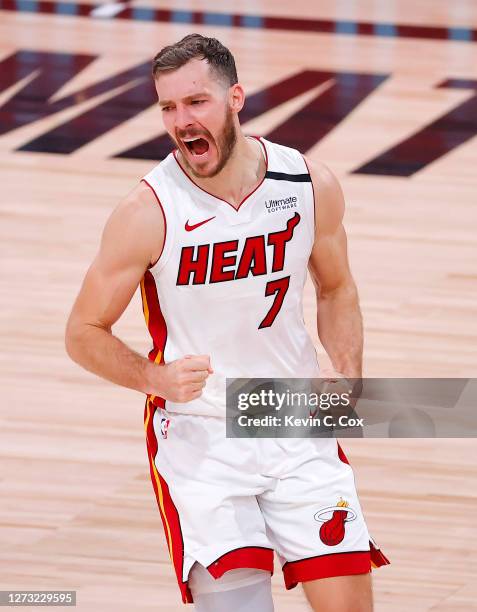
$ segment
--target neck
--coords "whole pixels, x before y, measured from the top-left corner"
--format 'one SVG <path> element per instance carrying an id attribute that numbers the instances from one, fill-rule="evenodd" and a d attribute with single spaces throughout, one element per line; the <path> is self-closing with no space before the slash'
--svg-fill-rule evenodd
<path id="1" fill-rule="evenodd" d="M 246 138 L 240 130 L 237 135 L 237 140 L 231 156 L 224 167 L 216 176 L 209 178 L 200 178 L 192 176 L 195 183 L 208 192 L 221 199 L 225 200 L 237 208 L 245 197 L 255 189 L 261 182 L 266 170 L 266 164 L 264 159 L 262 145 L 254 138 Z"/>

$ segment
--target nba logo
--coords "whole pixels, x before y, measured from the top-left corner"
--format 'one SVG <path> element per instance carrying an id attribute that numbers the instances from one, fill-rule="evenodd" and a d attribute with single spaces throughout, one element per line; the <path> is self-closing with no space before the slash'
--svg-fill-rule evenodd
<path id="1" fill-rule="evenodd" d="M 160 428 L 161 434 L 163 439 L 167 439 L 167 435 L 170 422 L 169 418 L 163 415 L 161 417 L 160 424 Z"/>

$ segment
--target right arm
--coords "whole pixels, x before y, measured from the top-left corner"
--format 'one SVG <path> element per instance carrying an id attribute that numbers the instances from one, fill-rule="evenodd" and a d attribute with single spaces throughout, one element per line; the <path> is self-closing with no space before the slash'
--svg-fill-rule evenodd
<path id="1" fill-rule="evenodd" d="M 66 350 L 72 359 L 86 369 L 112 382 L 148 394 L 156 395 L 172 401 L 185 402 L 200 396 L 207 377 L 211 371 L 209 356 L 187 356 L 167 364 L 156 364 L 134 351 L 112 333 L 112 327 L 124 312 L 149 265 L 155 263 L 161 252 L 165 237 L 164 220 L 160 209 L 150 189 L 142 183 L 113 211 L 104 228 L 99 251 L 86 275 L 68 320 L 65 337 Z"/>

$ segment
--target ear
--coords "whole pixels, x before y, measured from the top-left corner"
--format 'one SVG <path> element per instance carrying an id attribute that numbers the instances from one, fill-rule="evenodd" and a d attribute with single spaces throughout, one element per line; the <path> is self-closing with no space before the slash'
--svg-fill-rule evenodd
<path id="1" fill-rule="evenodd" d="M 232 111 L 238 113 L 243 108 L 245 100 L 245 93 L 243 87 L 238 83 L 230 86 L 229 97 L 229 101 Z"/>

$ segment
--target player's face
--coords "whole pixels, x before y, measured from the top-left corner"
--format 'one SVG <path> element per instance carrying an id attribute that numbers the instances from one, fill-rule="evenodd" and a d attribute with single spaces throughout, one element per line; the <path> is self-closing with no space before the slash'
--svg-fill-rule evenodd
<path id="1" fill-rule="evenodd" d="M 179 69 L 160 74 L 155 83 L 166 130 L 180 151 L 190 172 L 198 178 L 209 178 L 219 173 L 230 158 L 237 138 L 235 120 L 236 116 L 229 102 L 229 88 L 218 81 L 205 60 L 193 59 Z"/>

